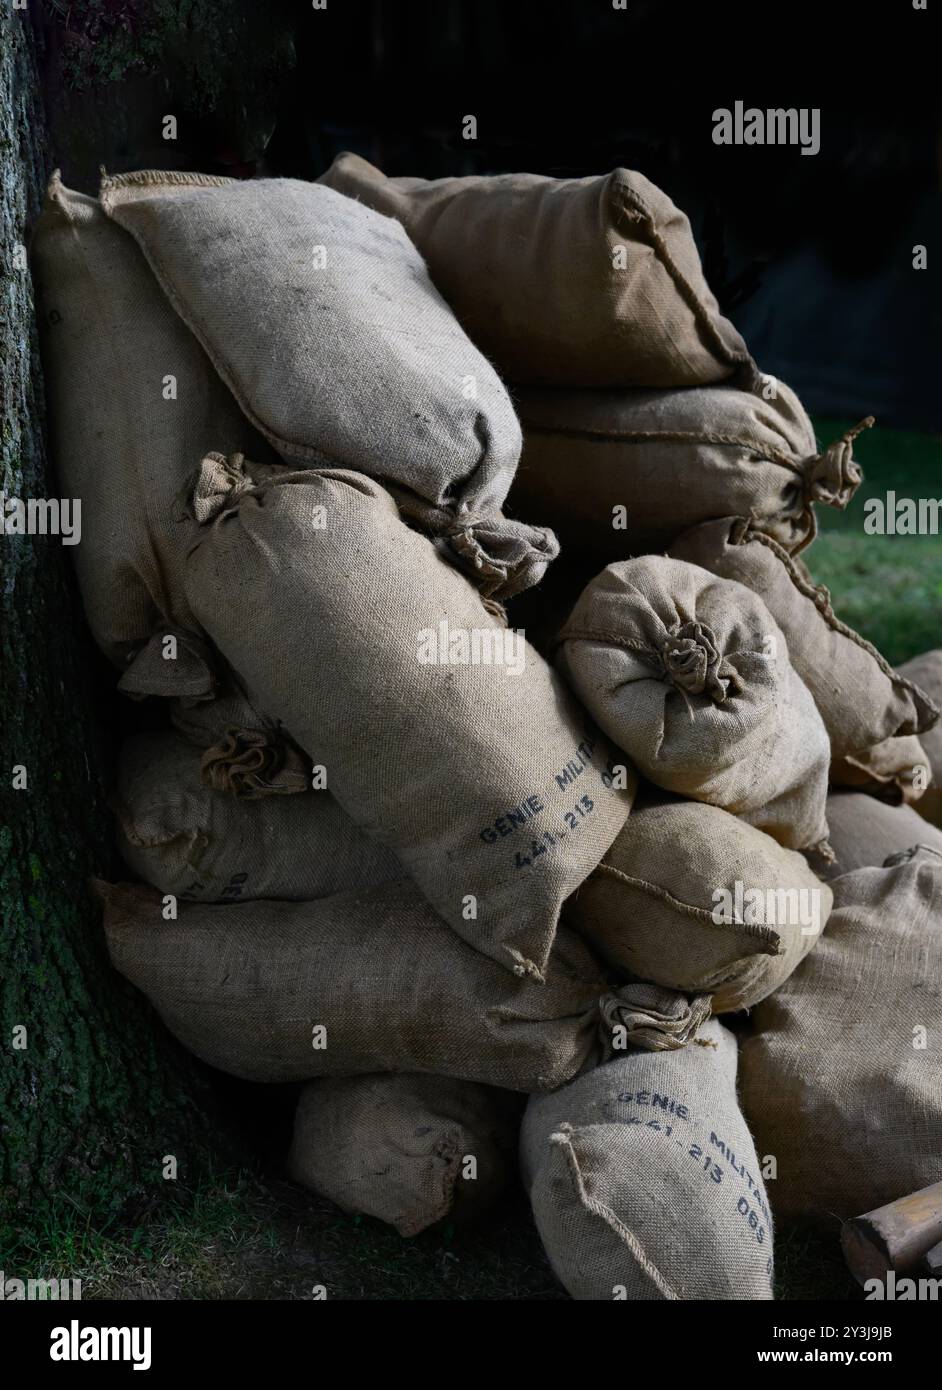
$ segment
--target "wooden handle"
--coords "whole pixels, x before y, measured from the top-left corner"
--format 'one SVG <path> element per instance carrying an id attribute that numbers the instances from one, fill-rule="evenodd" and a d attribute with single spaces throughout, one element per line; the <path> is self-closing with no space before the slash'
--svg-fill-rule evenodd
<path id="1" fill-rule="evenodd" d="M 918 1268 L 922 1259 L 938 1245 L 942 1251 L 942 1181 L 873 1211 L 847 1221 L 843 1226 L 841 1240 L 845 1260 L 854 1277 L 863 1285 L 870 1278 L 882 1278 L 891 1268 L 897 1273 L 907 1273 Z"/>

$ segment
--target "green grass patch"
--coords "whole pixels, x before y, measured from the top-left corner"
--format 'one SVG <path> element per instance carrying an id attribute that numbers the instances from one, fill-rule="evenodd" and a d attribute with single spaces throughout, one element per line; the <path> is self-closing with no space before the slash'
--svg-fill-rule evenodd
<path id="1" fill-rule="evenodd" d="M 927 435 L 881 429 L 877 427 L 859 436 L 853 449 L 864 471 L 864 481 L 846 512 L 818 506 L 819 535 L 804 557 L 816 581 L 829 587 L 837 615 L 875 645 L 893 665 L 918 654 L 942 644 L 942 536 L 872 536 L 864 533 L 864 504 L 869 497 L 883 497 L 892 489 L 900 497 L 942 497 L 942 440 Z M 825 443 L 838 436 L 852 421 L 814 420 L 819 440 Z"/>

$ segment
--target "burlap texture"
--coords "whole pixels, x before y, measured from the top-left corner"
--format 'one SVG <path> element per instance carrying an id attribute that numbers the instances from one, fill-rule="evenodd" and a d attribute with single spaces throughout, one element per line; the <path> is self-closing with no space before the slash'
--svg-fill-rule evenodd
<path id="1" fill-rule="evenodd" d="M 938 826 L 942 827 L 942 721 L 922 734 L 920 741 L 931 775 L 931 781 L 919 799 L 916 808 L 921 816 Z M 899 674 L 912 681 L 927 692 L 937 705 L 942 705 L 942 649 L 937 649 L 915 657 L 898 668 Z"/>
<path id="2" fill-rule="evenodd" d="M 727 809 L 793 850 L 815 847 L 826 841 L 825 805 L 830 757 L 829 738 L 811 695 L 793 669 L 783 636 L 760 598 L 739 583 L 718 578 L 697 566 L 658 555 L 611 564 L 587 586 L 562 630 L 557 665 L 598 725 L 649 781 L 672 792 Z"/>
<path id="3" fill-rule="evenodd" d="M 912 734 L 903 737 L 886 739 L 868 750 L 848 755 L 831 763 L 830 780 L 835 786 L 861 789 L 894 805 L 919 803 L 924 795 L 924 778 L 930 773 L 930 761 L 921 739 Z"/>
<path id="4" fill-rule="evenodd" d="M 105 905 L 105 931 L 112 964 L 149 997 L 165 1024 L 183 1045 L 214 1067 L 251 1081 L 274 1082 L 401 1071 L 443 1075 L 526 1092 L 556 1088 L 585 1066 L 611 1054 L 616 1027 L 619 1045 L 664 1049 L 680 1047 L 709 1009 L 704 999 L 679 999 L 670 1011 L 656 994 L 641 997 L 628 986 L 616 988 L 576 935 L 560 930 L 543 982 L 515 977 L 469 946 L 438 917 L 412 884 L 402 881 L 367 890 L 355 890 L 307 903 L 256 901 L 213 905 L 179 902 L 175 919 L 167 920 L 161 894 L 135 885 L 96 885 Z"/>
<path id="5" fill-rule="evenodd" d="M 704 567 L 720 577 L 736 580 L 760 595 L 785 638 L 792 665 L 812 694 L 828 731 L 834 760 L 861 753 L 888 739 L 922 733 L 935 725 L 939 708 L 912 682 L 894 672 L 877 650 L 835 616 L 826 588 L 814 585 L 803 566 L 791 559 L 781 546 L 743 519 L 729 517 L 696 527 L 671 545 L 670 555 Z"/>
<path id="6" fill-rule="evenodd" d="M 665 387 L 721 380 L 740 367 L 749 376 L 755 369 L 741 336 L 721 314 L 705 280 L 688 219 L 660 189 L 636 172 L 620 169 L 601 177 L 560 180 L 526 173 L 441 179 L 388 178 L 356 154 L 341 154 L 319 182 L 401 221 L 425 259 L 433 279 L 473 339 L 508 379 L 520 383 L 599 387 L 618 385 Z"/>
<path id="7" fill-rule="evenodd" d="M 64 188 L 57 173 L 52 179 L 32 243 L 33 268 L 39 297 L 44 369 L 55 465 L 60 493 L 82 501 L 81 543 L 71 548 L 85 612 L 96 643 L 119 669 L 158 631 L 190 631 L 196 626 L 182 590 L 182 566 L 196 527 L 172 518 L 173 499 L 208 449 L 247 450 L 256 458 L 267 458 L 268 448 L 247 422 L 195 338 L 169 306 L 133 238 L 105 216 L 97 200 Z M 163 674 L 172 691 L 175 679 L 182 694 L 192 689 L 193 672 L 167 661 Z"/>
<path id="8" fill-rule="evenodd" d="M 700 803 L 660 799 L 646 792 L 596 870 L 566 905 L 565 919 L 612 967 L 669 988 L 712 995 L 712 1011 L 719 1013 L 750 1007 L 782 984 L 816 943 L 830 911 L 832 889 L 818 880 L 803 857 L 721 809 Z"/>
<path id="9" fill-rule="evenodd" d="M 762 1301 L 772 1298 L 773 1252 L 772 1224 L 755 1147 L 736 1099 L 736 1039 L 715 1020 L 709 1021 L 690 1047 L 670 1053 L 629 1053 L 587 1073 L 556 1092 L 529 1100 L 521 1133 L 521 1165 L 543 1246 L 558 1277 L 573 1298 L 585 1300 L 733 1299 Z"/>
<path id="10" fill-rule="evenodd" d="M 402 876 L 396 855 L 367 838 L 325 790 L 312 791 L 309 777 L 303 795 L 241 797 L 207 785 L 200 752 L 173 732 L 133 736 L 122 747 L 114 799 L 118 847 L 126 863 L 146 882 L 166 893 L 201 902 L 247 899 L 309 900 L 356 887 L 367 888 Z"/>
<path id="11" fill-rule="evenodd" d="M 754 1034 L 742 1042 L 740 1080 L 743 1104 L 761 1153 L 775 1156 L 778 1173 L 768 1192 L 777 1216 L 801 1217 L 829 1224 L 874 1209 L 942 1179 L 942 856 L 927 848 L 895 856 L 885 868 L 863 868 L 834 881 L 834 909 L 819 948 L 753 1015 Z"/>
<path id="12" fill-rule="evenodd" d="M 299 1099 L 287 1165 L 290 1177 L 349 1212 L 366 1214 L 392 1225 L 403 1237 L 410 1237 L 446 1219 L 463 1222 L 482 1214 L 505 1188 L 515 1166 L 521 1097 L 449 1077 L 402 1074 L 328 1078 L 306 1084 Z"/>
<path id="13" fill-rule="evenodd" d="M 687 529 L 708 520 L 729 515 L 747 515 L 791 552 L 804 547 L 814 535 L 814 502 L 845 508 L 862 477 L 851 453 L 855 430 L 819 451 L 812 425 L 796 395 L 783 383 L 776 383 L 776 398 L 766 399 L 762 386 L 727 385 L 659 391 L 588 391 L 522 390 L 514 393 L 524 430 L 524 451 L 511 495 L 511 505 L 529 517 L 553 527 L 566 550 L 591 553 L 599 563 L 663 549 Z"/>
<path id="14" fill-rule="evenodd" d="M 228 180 L 187 173 L 149 171 L 105 178 L 101 191 L 102 208 L 137 240 L 170 302 L 204 347 L 247 417 L 289 462 L 353 468 L 403 490 L 458 564 L 485 580 L 497 597 L 537 580 L 556 551 L 555 538 L 499 513 L 521 452 L 520 427 L 506 389 L 485 357 L 475 348 L 430 280 L 422 259 L 399 224 L 325 187 L 290 179 Z"/>
<path id="15" fill-rule="evenodd" d="M 914 807 L 907 805 L 892 806 L 872 795 L 841 789 L 829 795 L 827 805 L 830 843 L 835 856 L 835 862 L 820 870 L 822 877 L 832 879 L 865 867 L 881 867 L 887 858 L 918 843 L 924 843 L 942 853 L 942 832 L 924 820 Z"/>
<path id="16" fill-rule="evenodd" d="M 446 921 L 469 942 L 513 971 L 543 972 L 562 902 L 597 864 L 628 814 L 636 778 L 621 792 L 604 772 L 614 754 L 544 659 L 519 639 L 522 666 L 483 660 L 512 637 L 461 574 L 442 560 L 431 542 L 402 524 L 390 495 L 363 475 L 327 470 L 266 474 L 255 487 L 250 465 L 229 463 L 239 481 L 188 557 L 188 594 L 199 619 L 246 686 L 251 703 L 280 721 L 327 776 L 327 788 L 367 834 L 389 847 Z M 440 632 L 466 634 L 466 648 L 438 645 Z M 265 614 L 265 640 L 260 642 L 254 622 Z M 324 528 L 311 526 L 314 515 L 324 515 Z M 478 633 L 478 665 L 470 642 Z M 204 469 L 222 467 L 210 457 Z"/>

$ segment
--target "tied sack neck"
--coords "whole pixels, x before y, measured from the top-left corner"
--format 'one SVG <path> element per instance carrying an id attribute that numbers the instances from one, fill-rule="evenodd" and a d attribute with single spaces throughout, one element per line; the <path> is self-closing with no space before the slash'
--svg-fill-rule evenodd
<path id="1" fill-rule="evenodd" d="M 803 514 L 807 521 L 805 532 L 798 544 L 791 548 L 791 553 L 798 554 L 815 540 L 818 525 L 811 504 L 817 502 L 843 510 L 848 506 L 863 479 L 862 469 L 853 456 L 853 443 L 860 434 L 874 425 L 875 419 L 872 415 L 866 417 L 826 447 L 823 451 L 808 458 L 802 466 L 803 482 Z"/>
<path id="2" fill-rule="evenodd" d="M 454 510 L 428 504 L 399 488 L 389 486 L 403 514 L 429 535 L 444 558 L 469 576 L 484 598 L 504 601 L 538 584 L 560 549 L 555 533 L 549 529 L 506 517 L 498 510 L 479 513 L 460 503 Z"/>
<path id="3" fill-rule="evenodd" d="M 742 686 L 737 672 L 721 653 L 713 629 L 707 624 L 693 621 L 675 627 L 665 634 L 659 645 L 659 654 L 664 677 L 683 692 L 693 695 L 705 694 L 717 704 L 722 703 L 730 691 L 737 693 Z"/>
<path id="4" fill-rule="evenodd" d="M 603 1061 L 624 1054 L 625 1048 L 636 1048 L 650 1051 L 675 1050 L 686 1046 L 696 1038 L 700 1028 L 711 1016 L 712 996 L 708 994 L 686 995 L 663 986 L 637 981 L 623 986 L 599 1001 Z"/>

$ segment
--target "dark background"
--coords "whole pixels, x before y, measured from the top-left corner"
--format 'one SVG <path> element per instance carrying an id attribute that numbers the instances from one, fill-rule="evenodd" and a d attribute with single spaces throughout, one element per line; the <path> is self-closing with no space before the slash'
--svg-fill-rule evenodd
<path id="1" fill-rule="evenodd" d="M 259 4 L 233 0 L 42 0 L 46 83 L 55 154 L 66 182 L 94 193 L 100 163 L 113 172 L 146 166 L 190 168 L 245 177 L 267 173 L 315 179 L 342 149 L 356 150 L 389 174 L 437 176 L 522 170 L 567 176 L 603 173 L 621 164 L 639 170 L 664 189 L 690 217 L 711 286 L 765 370 L 792 384 L 812 413 L 856 418 L 873 412 L 881 425 L 937 431 L 942 425 L 942 297 L 935 262 L 942 246 L 942 105 L 936 16 L 903 0 L 876 5 L 682 5 L 631 0 L 619 11 L 607 0 L 328 0 L 324 11 L 303 0 Z M 795 147 L 714 146 L 712 111 L 740 100 L 758 107 L 819 106 L 822 149 L 811 158 Z M 460 121 L 469 113 L 478 117 L 478 140 L 463 140 Z M 162 116 L 177 116 L 177 140 L 161 139 Z M 927 271 L 911 268 L 916 243 L 930 251 Z"/>

